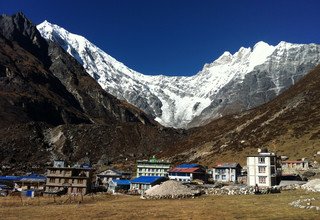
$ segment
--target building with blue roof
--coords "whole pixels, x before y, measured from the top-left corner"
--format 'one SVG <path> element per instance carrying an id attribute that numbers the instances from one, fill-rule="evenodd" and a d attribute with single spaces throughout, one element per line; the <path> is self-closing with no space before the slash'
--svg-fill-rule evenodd
<path id="1" fill-rule="evenodd" d="M 113 193 L 121 191 L 124 192 L 128 191 L 130 188 L 131 181 L 129 180 L 124 180 L 114 179 L 116 180 L 111 180 L 110 183 L 109 181 L 108 192 L 112 192 Z"/>
<path id="2" fill-rule="evenodd" d="M 206 182 L 207 178 L 206 173 L 206 168 L 201 165 L 197 164 L 181 164 L 169 170 L 168 175 L 169 179 L 184 182 L 191 182 L 195 180 L 201 180 L 205 182 Z"/>
<path id="3" fill-rule="evenodd" d="M 29 174 L 31 175 L 19 176 L 0 176 L 0 183 L 2 183 L 6 185 L 9 185 L 7 184 L 14 186 L 23 190 L 28 189 L 38 189 L 43 190 L 46 181 L 46 177 L 44 176 L 33 173 Z"/>
<path id="4" fill-rule="evenodd" d="M 192 168 L 201 167 L 201 165 L 197 164 L 181 164 L 175 167 L 178 168 Z"/>
<path id="5" fill-rule="evenodd" d="M 139 194 L 142 194 L 147 190 L 153 186 L 161 183 L 167 180 L 167 178 L 162 176 L 141 176 L 136 178 L 131 181 L 130 190 L 130 191 L 135 192 Z"/>

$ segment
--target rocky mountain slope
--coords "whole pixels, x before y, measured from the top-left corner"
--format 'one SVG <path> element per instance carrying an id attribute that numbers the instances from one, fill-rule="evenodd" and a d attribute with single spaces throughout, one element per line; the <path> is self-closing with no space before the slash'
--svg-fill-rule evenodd
<path id="1" fill-rule="evenodd" d="M 178 140 L 182 134 L 171 129 L 165 129 L 140 110 L 128 103 L 119 100 L 102 89 L 98 83 L 88 75 L 83 67 L 77 61 L 54 42 L 47 42 L 40 34 L 36 28 L 21 12 L 12 16 L 0 15 L 0 139 L 0 158 L 1 172 L 8 173 L 17 170 L 31 171 L 38 168 L 44 170 L 45 164 L 56 158 L 65 159 L 72 163 L 86 159 L 95 162 L 101 159 L 109 162 L 124 161 L 130 158 L 138 158 L 151 155 L 171 145 L 173 136 Z"/>
<path id="2" fill-rule="evenodd" d="M 245 165 L 246 156 L 256 152 L 257 148 L 267 147 L 271 150 L 281 155 L 285 155 L 294 160 L 305 157 L 312 161 L 316 160 L 320 163 L 320 156 L 316 154 L 320 149 L 319 145 L 320 137 L 320 66 L 318 66 L 293 86 L 270 102 L 248 111 L 238 114 L 229 115 L 216 120 L 202 127 L 190 129 L 190 135 L 181 142 L 177 143 L 176 147 L 168 152 L 163 152 L 163 155 L 176 161 L 188 161 L 199 162 L 211 166 L 218 162 L 227 161 L 235 161 L 240 162 Z"/>
<path id="3" fill-rule="evenodd" d="M 252 48 L 240 48 L 238 52 L 233 54 L 226 52 L 210 64 L 206 64 L 200 72 L 193 76 L 189 77 L 147 76 L 137 72 L 127 67 L 113 58 L 83 37 L 69 32 L 63 28 L 45 21 L 37 26 L 42 36 L 48 40 L 57 43 L 81 63 L 90 75 L 107 91 L 120 99 L 125 100 L 153 116 L 157 121 L 166 126 L 181 128 L 195 127 L 209 122 L 215 118 L 253 108 L 269 101 L 291 86 L 307 73 L 320 63 L 320 46 L 315 44 L 293 44 L 281 41 L 276 47 L 260 41 Z"/>

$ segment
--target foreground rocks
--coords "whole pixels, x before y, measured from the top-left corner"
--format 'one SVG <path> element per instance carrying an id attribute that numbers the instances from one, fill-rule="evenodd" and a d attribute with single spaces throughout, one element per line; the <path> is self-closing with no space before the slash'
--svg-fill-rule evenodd
<path id="1" fill-rule="evenodd" d="M 147 190 L 143 196 L 143 198 L 150 199 L 171 199 L 188 198 L 200 195 L 201 194 L 200 190 L 194 189 L 191 188 L 186 185 L 184 185 L 180 182 L 170 180 L 158 185 L 157 185 Z"/>
<path id="2" fill-rule="evenodd" d="M 314 179 L 305 184 L 301 186 L 301 188 L 306 190 L 309 191 L 316 192 L 320 192 L 320 179 Z"/>
<path id="3" fill-rule="evenodd" d="M 288 204 L 291 206 L 296 207 L 294 208 L 309 209 L 314 209 L 318 211 L 320 211 L 320 207 L 318 206 L 316 206 L 312 205 L 312 201 L 313 202 L 317 199 L 313 198 L 309 198 L 305 199 L 299 199 Z"/>
<path id="4" fill-rule="evenodd" d="M 236 186 L 225 186 L 221 188 L 210 188 L 205 191 L 206 194 L 211 195 L 249 195 L 256 194 L 253 186 L 238 186 L 234 185 Z M 258 195 L 259 194 L 278 193 L 280 192 L 280 189 L 276 188 L 260 188 Z"/>

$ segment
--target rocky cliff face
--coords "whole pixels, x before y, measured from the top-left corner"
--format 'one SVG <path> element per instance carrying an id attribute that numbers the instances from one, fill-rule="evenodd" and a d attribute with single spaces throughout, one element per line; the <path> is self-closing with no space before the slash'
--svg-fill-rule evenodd
<path id="1" fill-rule="evenodd" d="M 270 150 L 279 154 L 288 156 L 292 160 L 307 158 L 310 162 L 316 161 L 320 162 L 320 157 L 316 154 L 319 150 L 318 143 L 320 139 L 320 112 L 319 108 L 320 104 L 320 89 L 319 85 L 320 81 L 320 65 L 305 76 L 300 79 L 296 84 L 271 101 L 256 108 L 239 114 L 228 115 L 213 121 L 203 127 L 195 128 L 189 130 L 189 136 L 177 144 L 175 148 L 162 154 L 176 161 L 185 161 L 200 162 L 206 165 L 211 166 L 220 161 L 234 161 L 246 164 L 246 156 L 252 154 L 256 154 L 258 148 L 266 147 Z"/>
<path id="2" fill-rule="evenodd" d="M 226 52 L 213 62 L 205 65 L 201 71 L 192 77 L 147 76 L 132 70 L 116 60 L 83 37 L 73 34 L 58 26 L 46 21 L 37 26 L 43 37 L 60 45 L 71 55 L 77 59 L 94 79 L 107 91 L 122 100 L 126 100 L 154 117 L 157 121 L 166 126 L 181 128 L 194 127 L 208 123 L 215 118 L 256 107 L 271 100 L 291 86 L 304 75 L 320 63 L 320 46 L 313 44 L 306 45 L 281 42 L 275 46 L 269 45 L 263 42 L 259 42 L 252 48 L 241 48 L 234 54 Z"/>
<path id="3" fill-rule="evenodd" d="M 84 68 L 58 45 L 52 42 L 47 43 L 41 36 L 37 29 L 22 13 L 11 16 L 1 15 L 0 20 L 0 151 L 0 162 L 2 174 L 11 174 L 15 171 L 43 171 L 46 165 L 56 158 L 64 159 L 70 162 L 77 162 L 86 159 L 96 163 L 101 159 L 111 163 L 129 161 L 128 164 L 138 158 L 144 158 L 161 151 L 175 142 L 172 138 L 177 140 L 184 135 L 180 132 L 164 128 L 150 118 L 143 112 L 130 104 L 119 100 L 102 89 L 98 83 L 87 74 Z"/>

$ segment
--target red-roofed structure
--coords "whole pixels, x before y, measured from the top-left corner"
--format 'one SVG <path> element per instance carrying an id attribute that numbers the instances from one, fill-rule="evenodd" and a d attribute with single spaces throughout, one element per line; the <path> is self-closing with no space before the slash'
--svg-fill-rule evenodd
<path id="1" fill-rule="evenodd" d="M 187 166 L 187 164 L 183 164 L 183 165 L 178 166 L 169 170 L 169 176 L 168 174 L 169 179 L 175 180 L 183 182 L 190 182 L 196 179 L 200 179 L 201 180 L 206 181 L 206 170 L 203 166 L 196 164 L 192 164 L 192 166 Z"/>

